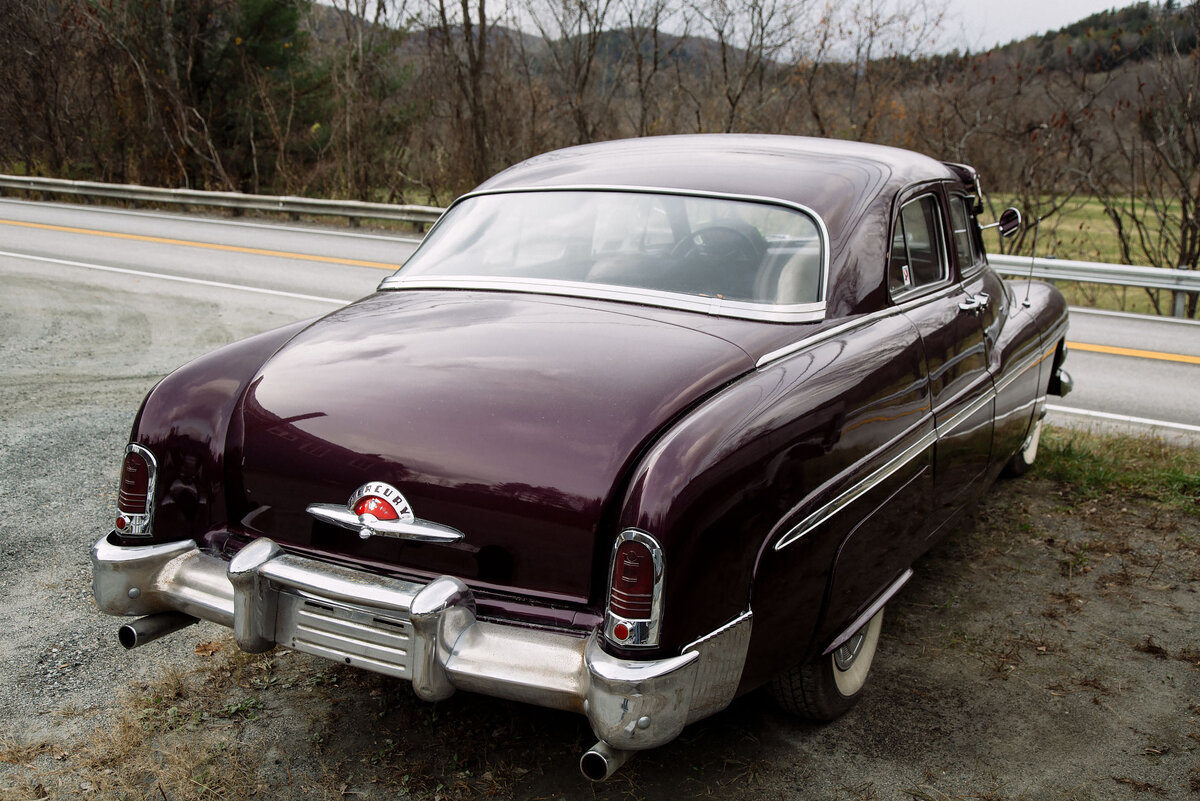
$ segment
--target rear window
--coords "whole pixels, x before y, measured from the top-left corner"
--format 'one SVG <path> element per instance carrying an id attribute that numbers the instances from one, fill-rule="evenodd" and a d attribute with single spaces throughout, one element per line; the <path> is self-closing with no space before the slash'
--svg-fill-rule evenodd
<path id="1" fill-rule="evenodd" d="M 571 190 L 508 193 L 470 197 L 454 206 L 395 277 L 401 282 L 409 278 L 524 279 L 633 288 L 663 293 L 780 306 L 814 303 L 823 299 L 823 240 L 815 219 L 801 210 L 764 202 L 658 193 Z"/>

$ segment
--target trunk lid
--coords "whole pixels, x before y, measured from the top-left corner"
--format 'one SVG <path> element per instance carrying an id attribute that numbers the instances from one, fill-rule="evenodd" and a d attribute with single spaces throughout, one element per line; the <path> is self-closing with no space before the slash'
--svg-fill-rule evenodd
<path id="1" fill-rule="evenodd" d="M 593 592 L 593 578 L 604 571 L 613 534 L 605 527 L 632 463 L 657 431 L 699 400 L 754 367 L 746 351 L 728 341 L 635 306 L 501 293 L 407 291 L 379 293 L 330 315 L 296 336 L 264 365 L 241 401 L 234 437 L 240 440 L 241 465 L 230 464 L 232 493 L 243 501 L 242 526 L 250 536 L 264 535 L 292 548 L 413 576 L 455 575 L 479 589 L 514 592 L 548 602 L 585 603 Z M 355 532 L 315 520 L 304 511 L 309 503 L 345 504 L 353 491 L 370 482 L 385 482 L 402 491 L 416 517 L 459 529 L 466 539 L 454 545 L 415 542 L 377 536 L 363 540 Z"/>

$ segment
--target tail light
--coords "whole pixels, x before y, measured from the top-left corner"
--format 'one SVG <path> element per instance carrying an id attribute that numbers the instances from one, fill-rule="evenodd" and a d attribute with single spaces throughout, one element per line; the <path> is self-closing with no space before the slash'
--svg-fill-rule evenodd
<path id="1" fill-rule="evenodd" d="M 127 446 L 121 473 L 118 500 L 118 516 L 116 520 L 116 531 L 123 536 L 150 536 L 157 468 L 156 460 L 151 452 L 142 446 L 132 443 Z"/>
<path id="2" fill-rule="evenodd" d="M 610 567 L 610 578 L 605 626 L 605 638 L 611 643 L 621 647 L 658 645 L 662 610 L 663 553 L 660 544 L 647 533 L 630 529 L 620 533 L 614 546 Z"/>

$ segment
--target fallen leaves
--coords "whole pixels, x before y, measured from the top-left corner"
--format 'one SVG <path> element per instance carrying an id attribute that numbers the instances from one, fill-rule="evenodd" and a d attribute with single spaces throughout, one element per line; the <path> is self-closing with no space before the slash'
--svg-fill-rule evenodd
<path id="1" fill-rule="evenodd" d="M 222 650 L 222 644 L 217 640 L 198 643 L 195 648 L 195 654 L 204 657 L 209 657 Z"/>

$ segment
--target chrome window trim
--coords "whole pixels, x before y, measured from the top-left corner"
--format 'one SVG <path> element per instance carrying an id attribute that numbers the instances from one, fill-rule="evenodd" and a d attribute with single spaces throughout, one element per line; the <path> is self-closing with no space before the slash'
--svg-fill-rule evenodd
<path id="1" fill-rule="evenodd" d="M 616 647 L 652 647 L 659 645 L 663 603 L 663 583 L 665 564 L 662 546 L 651 534 L 631 527 L 618 535 L 611 549 L 603 635 L 607 641 Z M 629 541 L 637 542 L 647 547 L 651 555 L 653 568 L 653 582 L 650 614 L 648 618 L 631 619 L 614 614 L 611 609 L 611 589 L 616 563 L 616 555 L 621 545 Z M 626 625 L 630 633 L 626 639 L 620 640 L 613 634 L 615 627 L 620 624 Z"/>
<path id="2" fill-rule="evenodd" d="M 865 459 L 857 462 L 837 477 L 843 478 L 852 473 L 857 466 L 893 448 L 904 447 L 901 452 L 873 471 L 861 481 L 857 482 L 803 518 L 799 523 L 792 526 L 774 545 L 774 550 L 781 550 L 814 530 L 846 507 L 893 475 L 934 445 L 939 437 L 936 425 L 919 437 L 915 442 L 906 446 L 896 444 L 901 443 L 914 432 L 932 419 L 932 415 L 925 417 L 908 430 L 881 448 L 875 450 Z"/>
<path id="3" fill-rule="evenodd" d="M 435 279 L 414 278 L 391 281 L 391 285 L 383 288 L 394 290 L 465 290 L 519 292 L 599 300 L 612 300 L 706 314 L 767 322 L 798 323 L 819 322 L 825 320 L 825 302 L 782 306 L 770 306 L 716 298 L 706 299 L 700 296 L 630 287 L 607 286 L 593 283 L 526 278 L 510 278 L 504 279 L 461 276 L 449 276 Z"/>
<path id="4" fill-rule="evenodd" d="M 967 226 L 965 230 L 967 234 L 972 257 L 971 263 L 964 269 L 960 268 L 960 275 L 963 281 L 968 280 L 987 265 L 986 252 L 980 250 L 971 225 L 978 226 L 977 215 L 971 211 L 972 206 L 969 196 L 959 192 L 949 192 L 949 199 L 951 206 L 957 200 L 962 201 Z M 952 209 L 948 209 L 948 213 L 952 238 L 955 232 Z M 957 262 L 957 244 L 954 248 Z"/>
<path id="5" fill-rule="evenodd" d="M 989 266 L 986 262 L 978 262 L 970 266 L 967 270 L 962 272 L 961 277 L 961 282 L 964 283 L 974 280 L 982 274 L 985 268 Z M 1006 284 L 1007 282 L 1002 282 Z"/>
<path id="6" fill-rule="evenodd" d="M 469 193 L 456 199 L 426 235 L 426 241 L 447 218 L 455 207 L 472 198 L 501 195 L 558 192 L 606 192 L 736 201 L 776 206 L 800 213 L 811 219 L 816 226 L 821 248 L 820 298 L 811 303 L 785 305 L 707 298 L 697 295 L 583 282 L 473 276 L 458 276 L 406 279 L 402 268 L 383 280 L 377 287 L 381 290 L 423 289 L 466 289 L 520 292 L 637 303 L 706 314 L 769 322 L 800 323 L 824 321 L 829 288 L 830 240 L 825 222 L 817 212 L 804 205 L 772 197 L 661 187 L 647 187 L 623 185 L 553 185 L 482 190 Z"/>
<path id="7" fill-rule="evenodd" d="M 944 284 L 954 285 L 953 278 L 944 233 L 946 225 L 946 211 L 942 206 L 937 192 L 931 190 L 917 194 L 899 204 L 896 214 L 896 223 L 900 224 L 900 217 L 904 208 L 927 197 L 932 197 L 938 217 L 936 231 L 939 242 L 942 274 L 937 280 L 922 284 L 915 284 L 894 292 L 888 289 L 889 295 L 896 303 L 917 293 L 922 295 L 926 292 L 941 291 L 936 289 Z M 885 277 L 890 271 L 892 247 L 889 243 Z M 908 257 L 906 241 L 906 259 Z"/>
<path id="8" fill-rule="evenodd" d="M 125 537 L 150 537 L 153 533 L 152 529 L 155 506 L 158 467 L 154 454 L 147 448 L 136 443 L 128 443 L 123 454 L 135 454 L 142 458 L 147 467 L 148 477 L 146 499 L 143 513 L 127 513 L 118 509 L 119 517 L 125 517 L 128 521 L 128 525 L 124 528 L 117 528 L 116 532 Z M 122 484 L 124 479 L 124 458 L 122 464 Z"/>

